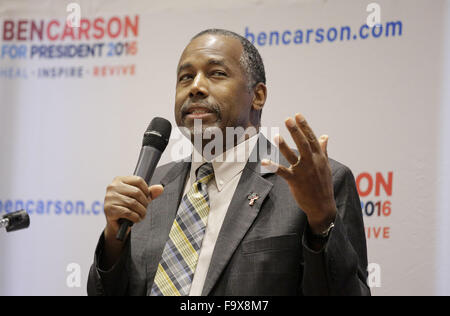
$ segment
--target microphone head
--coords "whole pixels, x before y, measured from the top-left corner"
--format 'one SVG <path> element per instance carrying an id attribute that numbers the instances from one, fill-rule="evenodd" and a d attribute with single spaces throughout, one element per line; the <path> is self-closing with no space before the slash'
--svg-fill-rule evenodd
<path id="1" fill-rule="evenodd" d="M 162 152 L 164 151 L 169 141 L 170 136 L 172 127 L 170 122 L 163 118 L 159 117 L 155 117 L 150 123 L 144 135 L 143 142 L 143 146 L 149 146 L 154 147 Z"/>

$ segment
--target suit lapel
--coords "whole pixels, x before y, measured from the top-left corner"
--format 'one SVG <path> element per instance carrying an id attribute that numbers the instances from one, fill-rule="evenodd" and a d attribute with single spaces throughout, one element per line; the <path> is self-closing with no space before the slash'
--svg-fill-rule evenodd
<path id="1" fill-rule="evenodd" d="M 215 246 L 207 275 L 203 289 L 202 295 L 206 296 L 210 293 L 233 254 L 251 226 L 258 214 L 264 201 L 272 188 L 273 184 L 264 178 L 263 175 L 271 172 L 261 168 L 260 161 L 264 158 L 271 157 L 272 147 L 265 137 L 260 135 L 257 145 L 253 151 L 244 169 L 239 182 L 228 209 Z M 252 193 L 257 193 L 259 197 L 251 207 L 248 196 Z M 267 150 L 260 150 L 260 148 L 267 148 Z"/>
<path id="2" fill-rule="evenodd" d="M 151 222 L 150 227 L 150 236 L 149 240 L 151 245 L 148 251 L 149 251 L 147 266 L 147 277 L 152 280 L 155 275 L 165 244 L 176 215 L 179 203 L 183 194 L 185 182 L 187 176 L 190 169 L 190 162 L 187 160 L 175 163 L 175 164 L 161 181 L 161 183 L 164 187 L 164 193 L 151 203 L 151 209 L 150 218 Z"/>

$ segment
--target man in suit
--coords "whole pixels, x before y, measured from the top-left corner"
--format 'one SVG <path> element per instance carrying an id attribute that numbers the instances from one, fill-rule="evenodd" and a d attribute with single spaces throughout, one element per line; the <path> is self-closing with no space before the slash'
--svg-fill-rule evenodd
<path id="1" fill-rule="evenodd" d="M 105 201 L 106 227 L 99 240 L 88 282 L 88 295 L 371 295 L 366 283 L 367 273 L 367 251 L 360 203 L 353 175 L 348 168 L 327 157 L 327 135 L 317 139 L 304 117 L 300 113 L 286 120 L 285 124 L 299 151 L 289 149 L 284 138 L 277 137 L 277 148 L 259 134 L 262 110 L 267 96 L 263 63 L 255 47 L 244 38 L 232 32 L 214 29 L 202 32 L 195 36 L 185 49 L 178 64 L 175 109 L 176 124 L 188 130 L 187 136 L 194 140 L 196 122 L 202 122 L 201 136 L 208 128 L 221 131 L 224 138 L 223 151 L 215 149 L 212 156 L 225 159 L 206 159 L 203 151 L 212 139 L 205 138 L 193 149 L 200 154 L 201 160 L 190 158 L 159 167 L 154 174 L 150 188 L 141 178 L 133 176 L 118 177 L 108 186 Z M 227 127 L 253 128 L 256 132 L 226 144 Z M 135 222 L 124 243 L 115 239 L 121 217 Z M 236 159 L 231 163 L 227 162 L 230 155 Z M 280 153 L 279 162 L 272 161 Z"/>

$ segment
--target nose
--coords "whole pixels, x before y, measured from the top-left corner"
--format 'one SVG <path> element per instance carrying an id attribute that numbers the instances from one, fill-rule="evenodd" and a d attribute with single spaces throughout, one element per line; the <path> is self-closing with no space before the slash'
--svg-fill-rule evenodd
<path id="1" fill-rule="evenodd" d="M 192 98 L 197 97 L 204 98 L 208 96 L 208 89 L 207 82 L 205 76 L 201 73 L 199 72 L 194 79 L 191 86 L 189 95 L 191 99 Z"/>

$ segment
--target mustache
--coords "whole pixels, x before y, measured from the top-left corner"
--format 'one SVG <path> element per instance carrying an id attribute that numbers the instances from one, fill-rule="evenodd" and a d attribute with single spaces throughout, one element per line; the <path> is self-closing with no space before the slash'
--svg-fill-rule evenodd
<path id="1" fill-rule="evenodd" d="M 199 101 L 197 101 L 190 99 L 184 102 L 180 109 L 182 116 L 183 117 L 187 115 L 190 108 L 195 104 L 195 106 L 200 106 L 205 108 L 212 112 L 217 116 L 220 121 L 221 117 L 221 111 L 219 106 L 218 103 L 213 102 L 209 102 L 205 100 Z"/>

